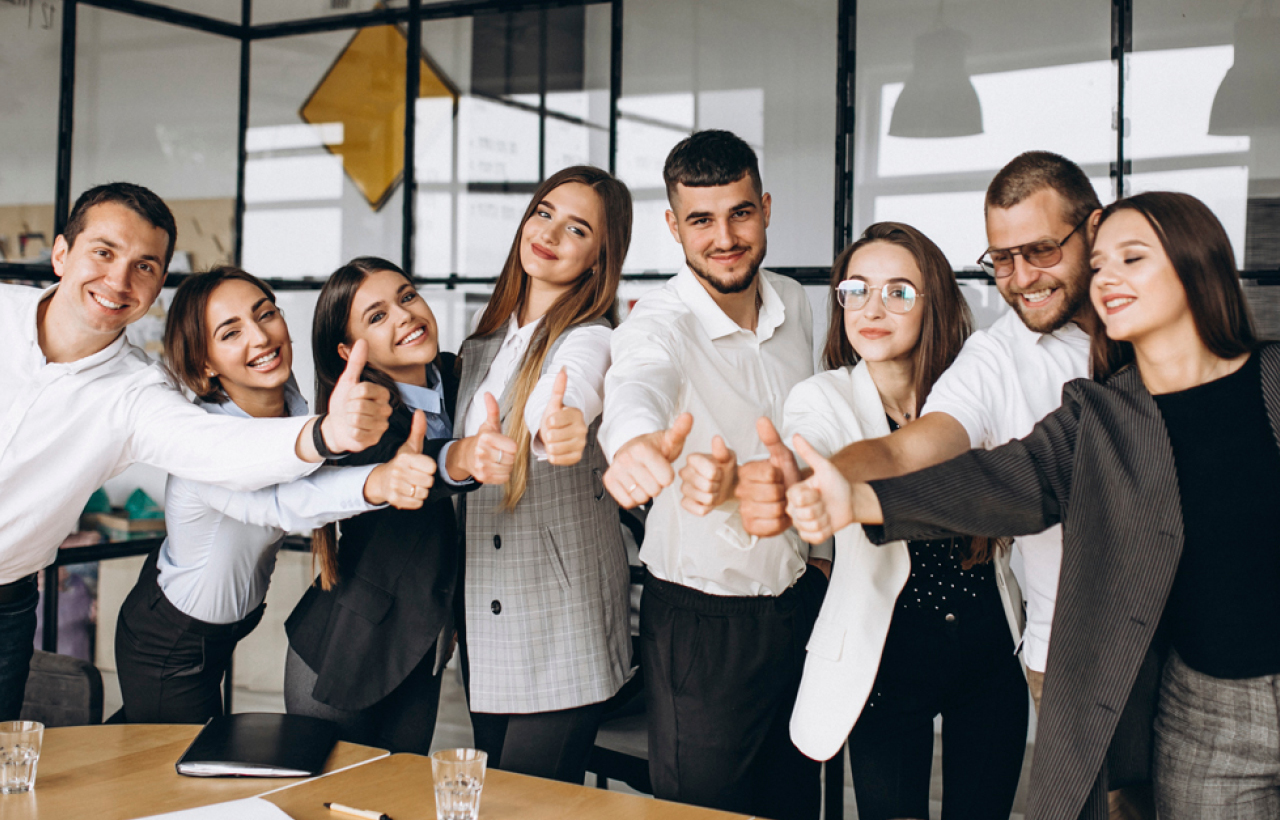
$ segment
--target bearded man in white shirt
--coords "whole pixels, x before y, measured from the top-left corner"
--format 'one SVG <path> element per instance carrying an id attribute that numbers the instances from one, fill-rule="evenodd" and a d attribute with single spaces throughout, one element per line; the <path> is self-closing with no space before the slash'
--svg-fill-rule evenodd
<path id="1" fill-rule="evenodd" d="M 743 529 L 732 494 L 737 457 L 760 458 L 767 454 L 754 431 L 757 416 L 780 418 L 787 393 L 813 372 L 812 316 L 804 289 L 794 281 L 761 269 L 772 201 L 763 190 L 755 152 L 739 138 L 725 131 L 701 131 L 672 149 L 663 171 L 671 207 L 666 213 L 669 229 L 683 248 L 687 265 L 663 287 L 642 297 L 613 335 L 600 440 L 611 465 L 603 482 L 624 508 L 652 501 L 641 556 L 647 571 L 641 610 L 641 660 L 645 681 L 651 780 L 656 797 L 771 818 L 817 818 L 819 810 L 819 768 L 791 745 L 786 728 L 802 668 L 803 650 L 827 584 L 823 572 L 808 569 L 810 549 L 793 531 L 765 539 L 752 538 Z M 677 473 L 688 480 L 697 475 L 706 492 L 685 501 L 673 483 Z"/>
<path id="2" fill-rule="evenodd" d="M 124 338 L 124 327 L 146 314 L 161 290 L 176 238 L 176 224 L 166 204 L 148 189 L 127 183 L 112 183 L 87 190 L 74 205 L 64 232 L 56 238 L 51 261 L 61 283 L 42 292 L 26 286 L 0 285 L 0 445 L 0 721 L 19 717 L 35 633 L 36 572 L 54 562 L 60 542 L 77 528 L 79 515 L 93 490 L 134 462 L 150 463 L 182 477 L 246 491 L 294 479 L 315 469 L 326 457 L 369 447 L 384 433 L 390 411 L 386 389 L 358 381 L 365 353 L 347 370 L 326 415 L 252 421 L 212 415 L 187 401 L 167 380 L 162 370 Z"/>

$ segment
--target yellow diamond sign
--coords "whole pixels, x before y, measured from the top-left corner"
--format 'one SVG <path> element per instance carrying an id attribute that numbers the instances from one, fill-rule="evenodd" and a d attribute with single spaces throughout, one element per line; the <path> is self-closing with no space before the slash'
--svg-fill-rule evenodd
<path id="1" fill-rule="evenodd" d="M 333 153 L 341 157 L 345 172 L 375 211 L 383 206 L 402 178 L 404 168 L 405 80 L 407 74 L 406 37 L 396 25 L 362 28 L 350 41 L 300 110 L 300 117 L 309 124 L 341 123 L 342 142 L 325 146 Z M 419 97 L 458 97 L 456 90 L 427 59 L 420 58 Z"/>

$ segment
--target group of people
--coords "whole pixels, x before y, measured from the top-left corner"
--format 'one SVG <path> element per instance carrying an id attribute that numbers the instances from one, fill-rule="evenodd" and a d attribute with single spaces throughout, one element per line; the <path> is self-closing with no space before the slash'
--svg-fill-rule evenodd
<path id="1" fill-rule="evenodd" d="M 542 182 L 526 208 L 490 301 L 457 356 L 440 350 L 437 319 L 409 276 L 389 260 L 360 256 L 333 272 L 318 295 L 312 329 L 316 417 L 292 375 L 292 338 L 269 285 L 228 265 L 186 278 L 169 304 L 162 371 L 123 338 L 159 294 L 177 233 L 169 208 L 143 187 L 113 182 L 82 194 L 52 252 L 59 284 L 45 291 L 0 285 L 0 332 L 10 351 L 0 372 L 0 719 L 17 717 L 32 649 L 36 571 L 49 564 L 92 489 L 136 461 L 166 468 L 166 541 L 148 560 L 120 612 L 115 645 L 126 721 L 201 722 L 223 710 L 219 687 L 237 642 L 257 627 L 283 533 L 311 528 L 317 577 L 287 620 L 286 709 L 338 722 L 342 738 L 403 752 L 430 749 L 444 664 L 458 651 L 477 745 L 502 769 L 581 783 L 605 707 L 641 667 L 655 796 L 771 818 L 818 818 L 820 763 L 848 744 L 860 818 L 928 818 L 935 718 L 942 717 L 944 818 L 1008 817 L 1024 763 L 1029 690 L 1039 717 L 1028 817 L 1274 817 L 1280 814 L 1279 662 L 1265 626 L 1280 623 L 1269 588 L 1280 576 L 1271 490 L 1280 483 L 1280 351 L 1257 342 L 1226 233 L 1205 205 L 1182 193 L 1140 193 L 1104 208 L 1080 167 L 1047 151 L 1021 154 L 996 174 L 985 196 L 987 248 L 979 260 L 1013 310 L 978 332 L 947 258 L 928 237 L 906 223 L 874 223 L 834 261 L 821 372 L 815 372 L 811 302 L 798 282 L 763 269 L 771 207 L 752 148 L 728 131 L 701 131 L 678 143 L 666 160 L 667 224 L 687 264 L 617 322 L 617 292 L 633 219 L 628 188 L 597 167 L 568 167 Z M 627 563 L 618 507 L 646 507 L 638 659 L 632 659 Z M 1153 781 L 1154 808 L 1142 789 L 1112 790 Z"/>

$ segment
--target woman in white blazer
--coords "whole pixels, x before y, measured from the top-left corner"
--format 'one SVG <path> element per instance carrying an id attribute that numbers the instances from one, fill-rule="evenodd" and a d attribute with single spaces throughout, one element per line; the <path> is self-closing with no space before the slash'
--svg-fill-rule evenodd
<path id="1" fill-rule="evenodd" d="M 935 716 L 943 716 L 943 816 L 949 819 L 1008 817 L 1019 779 L 1025 746 L 1028 703 L 1025 682 L 1014 648 L 1020 631 L 1021 596 L 1008 570 L 1007 552 L 986 541 L 897 542 L 876 548 L 856 524 L 837 533 L 831 585 L 810 639 L 805 669 L 791 723 L 791 736 L 800 750 L 815 759 L 830 759 L 848 738 L 858 813 L 862 820 L 928 817 Z M 828 370 L 795 386 L 785 405 L 783 442 L 800 433 L 823 455 L 831 455 L 856 440 L 885 435 L 916 418 L 934 383 L 959 352 L 971 329 L 970 313 L 945 256 L 934 243 L 910 225 L 877 222 L 839 256 L 833 267 L 831 315 L 823 360 Z"/>

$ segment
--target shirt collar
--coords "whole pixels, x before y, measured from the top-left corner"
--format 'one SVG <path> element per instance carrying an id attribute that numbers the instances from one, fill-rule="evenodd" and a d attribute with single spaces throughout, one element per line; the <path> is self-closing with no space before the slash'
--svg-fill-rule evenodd
<path id="1" fill-rule="evenodd" d="M 1070 322 L 1055 331 L 1044 333 L 1030 329 L 1018 315 L 1015 322 L 1015 335 L 1027 345 L 1037 345 L 1046 341 L 1051 338 L 1071 344 L 1090 343 L 1090 335 L 1074 322 Z"/>
<path id="2" fill-rule="evenodd" d="M 295 376 L 291 373 L 286 383 L 284 396 L 286 413 L 290 417 L 296 417 L 309 415 L 310 411 L 306 400 L 302 395 L 297 385 Z M 197 402 L 211 414 L 231 416 L 241 418 L 251 418 L 250 414 L 233 401 L 229 399 L 223 403 L 201 401 Z"/>
<path id="3" fill-rule="evenodd" d="M 427 367 L 428 385 L 425 387 L 396 382 L 396 386 L 404 403 L 413 410 L 422 410 L 427 413 L 441 416 L 444 399 L 443 394 L 443 383 L 437 366 L 433 363 Z"/>
<path id="4" fill-rule="evenodd" d="M 748 332 L 727 316 L 703 286 L 687 264 L 676 275 L 674 285 L 676 293 L 698 320 L 710 339 L 714 340 L 740 332 Z M 761 269 L 757 274 L 761 296 L 761 305 L 755 334 L 760 341 L 768 340 L 785 319 L 785 308 L 780 297 Z"/>

